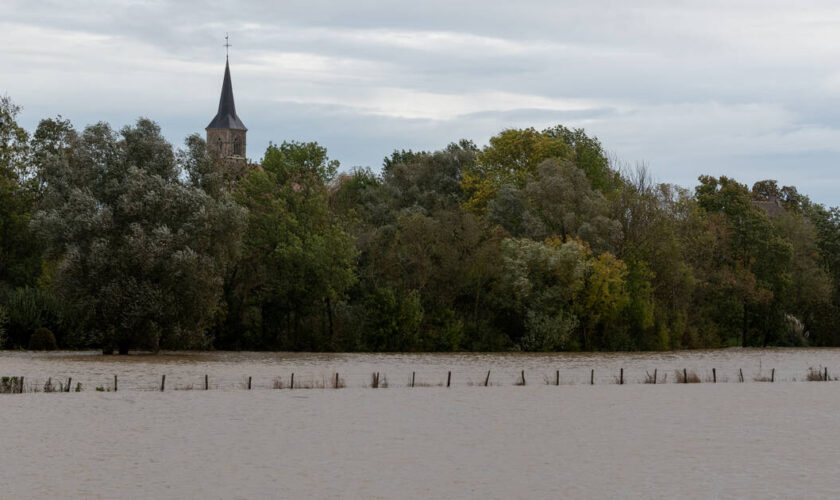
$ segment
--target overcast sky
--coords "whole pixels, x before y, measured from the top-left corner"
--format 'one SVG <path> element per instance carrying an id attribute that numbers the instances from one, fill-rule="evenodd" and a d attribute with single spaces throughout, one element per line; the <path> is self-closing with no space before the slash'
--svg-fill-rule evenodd
<path id="1" fill-rule="evenodd" d="M 78 127 L 104 119 L 117 128 L 143 115 L 158 121 L 168 139 L 179 145 L 188 134 L 203 131 L 216 112 L 224 65 L 224 33 L 230 32 L 230 61 L 238 115 L 248 128 L 248 156 L 258 160 L 270 141 L 317 140 L 346 168 L 359 165 L 377 168 L 393 148 L 436 149 L 464 137 L 481 145 L 504 128 L 561 124 L 584 129 L 600 138 L 606 149 L 629 163 L 646 162 L 657 180 L 693 187 L 699 174 L 730 175 L 747 184 L 769 177 L 797 187 L 818 202 L 840 206 L 840 3 L 792 1 L 531 1 L 284 1 L 244 2 L 173 0 L 71 1 L 0 0 L 0 90 L 24 108 L 20 122 L 31 131 L 41 118 L 62 114 Z"/>

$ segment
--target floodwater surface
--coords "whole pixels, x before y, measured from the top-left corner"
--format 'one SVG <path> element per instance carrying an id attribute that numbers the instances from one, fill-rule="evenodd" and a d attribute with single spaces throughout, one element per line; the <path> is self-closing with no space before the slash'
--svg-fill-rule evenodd
<path id="1" fill-rule="evenodd" d="M 433 385 L 445 383 L 450 371 L 452 386 L 483 384 L 489 369 L 491 385 L 507 385 L 516 383 L 524 369 L 527 384 L 555 383 L 558 370 L 562 384 L 590 384 L 593 372 L 595 385 L 615 383 L 623 368 L 625 384 L 641 383 L 656 370 L 658 382 L 674 383 L 676 372 L 693 371 L 703 380 L 711 381 L 713 368 L 718 382 L 738 382 L 742 371 L 746 382 L 773 376 L 776 381 L 804 380 L 810 368 L 821 371 L 828 367 L 830 376 L 840 376 L 840 349 L 734 349 L 629 353 L 486 353 L 400 354 L 229 352 L 165 352 L 158 354 L 134 354 L 126 356 L 104 356 L 98 352 L 57 352 L 45 353 L 0 351 L 0 376 L 24 376 L 32 388 L 42 385 L 50 378 L 54 382 L 72 378 L 73 384 L 82 383 L 83 390 L 112 388 L 114 375 L 118 375 L 119 390 L 159 390 L 162 375 L 166 375 L 166 386 L 171 389 L 203 389 L 206 374 L 211 389 L 243 389 L 251 376 L 253 388 L 273 388 L 278 377 L 287 388 L 294 372 L 297 385 L 328 385 L 337 372 L 348 388 L 369 386 L 373 371 L 388 380 L 390 387 L 409 385 L 413 372 L 416 384 Z"/>
<path id="2" fill-rule="evenodd" d="M 85 385 L 83 393 L 0 395 L 0 498 L 828 498 L 840 495 L 840 383 L 802 382 L 810 366 L 840 373 L 840 350 L 733 350 L 666 353 L 551 355 L 308 355 L 239 353 L 166 354 L 159 356 L 105 357 L 88 353 L 0 353 L 0 374 L 22 375 L 36 384 L 50 377 L 72 377 Z M 305 380 L 323 380 L 338 370 L 347 389 L 272 390 L 272 379 L 292 373 Z M 716 367 L 719 384 L 673 384 L 674 370 L 694 370 L 703 380 Z M 161 373 L 175 386 L 199 388 L 206 372 L 214 390 L 158 391 Z M 372 370 L 388 376 L 388 389 L 366 389 Z M 669 382 L 657 386 L 638 383 L 654 368 Z M 120 392 L 96 392 L 92 388 L 106 385 L 119 374 Z M 775 368 L 776 384 L 754 382 Z M 412 373 L 430 387 L 406 387 Z M 248 375 L 254 378 L 254 391 L 240 390 Z M 624 367 L 627 386 L 612 383 Z M 491 387 L 478 387 L 491 370 Z M 524 369 L 527 386 L 514 386 Z M 451 370 L 452 388 L 440 387 Z M 546 384 L 555 382 L 556 370 L 561 371 L 561 387 Z M 589 386 L 591 370 L 596 370 L 596 385 Z M 745 373 L 745 383 L 737 383 L 739 369 Z"/>

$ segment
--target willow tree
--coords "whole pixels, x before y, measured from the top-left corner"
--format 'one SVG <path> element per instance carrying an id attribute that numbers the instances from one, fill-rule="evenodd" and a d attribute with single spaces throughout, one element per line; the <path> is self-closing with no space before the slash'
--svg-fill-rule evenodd
<path id="1" fill-rule="evenodd" d="M 58 262 L 49 284 L 73 308 L 92 343 L 98 343 L 106 353 L 116 348 L 123 354 L 130 349 L 195 348 L 207 345 L 206 330 L 218 307 L 224 267 L 236 252 L 244 226 L 244 211 L 224 195 L 211 196 L 195 183 L 189 183 L 175 159 L 172 147 L 161 135 L 158 125 L 142 118 L 132 127 L 125 127 L 117 134 L 104 122 L 86 128 L 63 153 L 45 158 L 38 174 L 45 188 L 41 210 L 34 215 L 32 226 L 47 244 L 50 258 Z"/>

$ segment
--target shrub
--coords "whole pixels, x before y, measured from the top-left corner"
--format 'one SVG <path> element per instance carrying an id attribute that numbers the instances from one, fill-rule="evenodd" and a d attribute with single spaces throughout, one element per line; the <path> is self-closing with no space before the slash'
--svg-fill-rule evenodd
<path id="1" fill-rule="evenodd" d="M 827 377 L 827 370 L 810 367 L 806 379 L 808 381 L 827 381 L 826 378 L 831 381 L 831 377 Z"/>
<path id="2" fill-rule="evenodd" d="M 679 383 L 701 383 L 700 377 L 693 371 L 689 371 L 675 370 L 676 382 Z"/>
<path id="3" fill-rule="evenodd" d="M 5 309 L 2 307 L 0 307 L 0 349 L 4 348 L 6 341 L 6 323 L 8 319 L 8 316 Z"/>
<path id="4" fill-rule="evenodd" d="M 19 393 L 23 392 L 23 379 L 19 377 L 13 377 L 3 376 L 0 380 L 0 394 L 10 394 Z"/>
<path id="5" fill-rule="evenodd" d="M 4 307 L 7 317 L 5 328 L 7 336 L 7 343 L 9 348 L 26 346 L 27 341 L 31 333 L 39 327 L 47 327 L 60 332 L 60 307 L 58 301 L 49 293 L 41 289 L 30 287 L 24 287 L 8 291 L 1 299 L 4 303 Z"/>
<path id="6" fill-rule="evenodd" d="M 41 327 L 36 330 L 31 336 L 29 340 L 29 350 L 54 350 L 58 348 L 54 334 L 49 329 Z"/>

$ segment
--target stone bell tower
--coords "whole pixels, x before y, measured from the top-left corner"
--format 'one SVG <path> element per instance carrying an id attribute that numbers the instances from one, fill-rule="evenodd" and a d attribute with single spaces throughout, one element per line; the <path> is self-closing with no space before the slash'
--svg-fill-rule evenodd
<path id="1" fill-rule="evenodd" d="M 220 100 L 217 114 L 206 128 L 206 134 L 208 151 L 215 155 L 228 159 L 245 161 L 246 155 L 246 135 L 247 129 L 236 114 L 228 59 L 226 56 L 226 64 Z"/>

